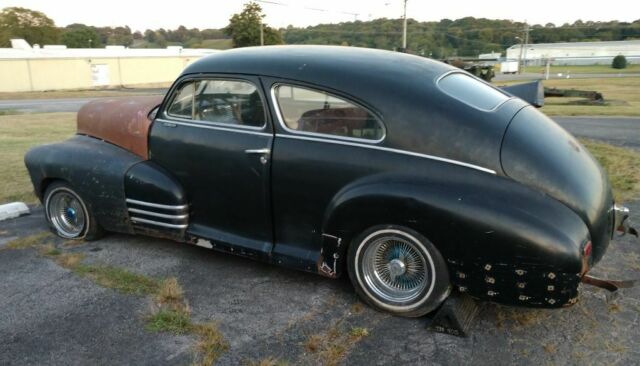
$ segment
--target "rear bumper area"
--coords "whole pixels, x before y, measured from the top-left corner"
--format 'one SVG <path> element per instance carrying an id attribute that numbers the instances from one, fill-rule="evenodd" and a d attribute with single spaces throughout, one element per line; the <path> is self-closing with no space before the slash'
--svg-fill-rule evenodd
<path id="1" fill-rule="evenodd" d="M 578 286 L 581 281 L 581 273 L 569 273 L 557 272 L 546 266 L 527 264 L 469 263 L 456 262 L 449 260 L 449 265 L 451 280 L 454 286 L 459 292 L 466 293 L 476 298 L 508 305 L 544 308 L 557 308 L 576 304 L 578 297 Z"/>

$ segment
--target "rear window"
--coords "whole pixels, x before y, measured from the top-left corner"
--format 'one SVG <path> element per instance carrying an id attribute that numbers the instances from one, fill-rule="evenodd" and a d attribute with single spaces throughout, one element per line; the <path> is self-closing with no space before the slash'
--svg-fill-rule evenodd
<path id="1" fill-rule="evenodd" d="M 486 110 L 492 110 L 509 98 L 505 94 L 494 88 L 468 75 L 461 73 L 451 73 L 440 79 L 438 83 L 439 87 L 446 93 L 455 98 L 467 104 L 479 109 Z"/>

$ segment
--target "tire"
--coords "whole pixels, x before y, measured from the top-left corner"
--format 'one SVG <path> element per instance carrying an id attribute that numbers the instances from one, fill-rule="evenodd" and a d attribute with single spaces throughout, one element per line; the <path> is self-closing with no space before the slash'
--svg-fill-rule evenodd
<path id="1" fill-rule="evenodd" d="M 90 207 L 72 187 L 68 183 L 61 181 L 57 181 L 50 184 L 47 188 L 44 195 L 44 205 L 45 215 L 50 228 L 55 234 L 65 239 L 82 239 L 90 241 L 98 239 L 104 235 L 104 231 L 97 221 Z"/>
<path id="2" fill-rule="evenodd" d="M 379 310 L 406 317 L 419 317 L 436 309 L 449 296 L 450 288 L 448 270 L 443 257 L 431 242 L 421 234 L 407 227 L 391 225 L 371 227 L 356 237 L 348 249 L 348 273 L 356 292 L 366 303 Z"/>

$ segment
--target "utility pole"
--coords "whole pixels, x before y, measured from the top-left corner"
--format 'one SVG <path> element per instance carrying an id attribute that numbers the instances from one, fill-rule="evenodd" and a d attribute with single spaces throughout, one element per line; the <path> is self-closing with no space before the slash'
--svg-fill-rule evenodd
<path id="1" fill-rule="evenodd" d="M 260 22 L 260 46 L 264 46 L 264 33 L 263 29 L 264 25 L 263 22 Z"/>
<path id="2" fill-rule="evenodd" d="M 525 20 L 525 31 L 524 50 L 524 55 L 523 72 L 526 72 L 527 58 L 527 51 L 529 39 L 529 26 L 527 22 Z"/>
<path id="3" fill-rule="evenodd" d="M 519 40 L 520 46 L 520 51 L 518 59 L 518 66 L 517 73 L 520 74 L 521 74 L 522 65 L 523 51 L 523 39 L 520 37 L 515 37 L 515 39 Z"/>
<path id="4" fill-rule="evenodd" d="M 405 52 L 406 52 L 407 44 L 407 11 L 406 13 L 407 5 L 407 0 L 404 0 L 404 4 L 403 21 L 403 32 L 402 47 L 404 51 Z"/>

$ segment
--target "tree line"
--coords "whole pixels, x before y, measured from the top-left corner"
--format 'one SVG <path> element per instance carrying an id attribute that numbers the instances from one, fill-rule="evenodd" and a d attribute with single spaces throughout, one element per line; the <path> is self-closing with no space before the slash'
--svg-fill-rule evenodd
<path id="1" fill-rule="evenodd" d="M 0 13 L 0 47 L 8 47 L 10 38 L 24 38 L 31 44 L 64 44 L 71 48 L 95 48 L 107 45 L 123 45 L 129 47 L 163 48 L 169 45 L 178 45 L 188 48 L 205 48 L 213 46 L 208 40 L 228 40 L 235 47 L 259 45 L 260 30 L 264 15 L 259 4 L 250 2 L 238 13 L 232 16 L 227 27 L 220 29 L 204 29 L 180 27 L 174 30 L 160 29 L 140 31 L 132 31 L 128 26 L 112 27 L 97 27 L 81 24 L 72 24 L 62 28 L 55 26 L 54 22 L 43 13 L 23 8 L 4 8 Z M 453 56 L 476 56 L 480 53 L 499 52 L 523 39 L 526 24 L 509 20 L 499 20 L 480 18 L 467 17 L 455 20 L 445 19 L 435 22 L 424 22 L 408 19 L 408 48 L 411 52 L 435 58 L 443 58 Z M 359 21 L 301 27 L 289 27 L 277 29 L 262 24 L 262 38 L 264 44 L 321 44 L 344 45 L 394 50 L 400 46 L 402 34 L 402 20 L 381 18 L 369 21 Z M 571 24 L 556 25 L 552 23 L 529 25 L 529 43 L 575 42 L 586 41 L 611 41 L 640 39 L 640 19 L 633 22 L 586 22 L 579 20 Z"/>

